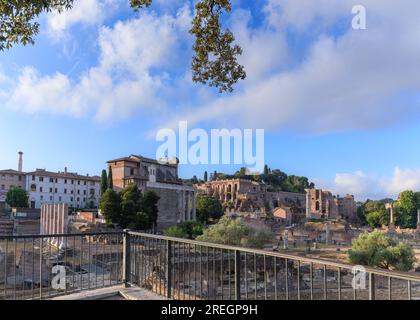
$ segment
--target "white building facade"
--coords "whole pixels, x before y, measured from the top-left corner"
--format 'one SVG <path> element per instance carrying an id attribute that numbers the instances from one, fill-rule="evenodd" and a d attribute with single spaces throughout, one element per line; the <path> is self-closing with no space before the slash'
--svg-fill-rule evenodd
<path id="1" fill-rule="evenodd" d="M 29 197 L 29 207 L 39 209 L 44 204 L 66 204 L 70 207 L 75 208 L 97 208 L 99 205 L 100 191 L 100 177 L 94 176 L 85 176 L 75 173 L 67 172 L 67 168 L 64 172 L 50 172 L 43 169 L 37 169 L 36 171 L 26 173 L 26 187 Z"/>

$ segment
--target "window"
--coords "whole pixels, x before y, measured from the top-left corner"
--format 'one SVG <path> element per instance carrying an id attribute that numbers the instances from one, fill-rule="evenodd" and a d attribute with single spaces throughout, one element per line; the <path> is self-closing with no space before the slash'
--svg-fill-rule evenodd
<path id="1" fill-rule="evenodd" d="M 74 180 L 71 180 L 71 184 L 73 185 L 74 184 Z"/>
<path id="2" fill-rule="evenodd" d="M 62 197 L 60 195 L 59 200 L 60 203 L 62 201 Z"/>
<path id="3" fill-rule="evenodd" d="M 77 184 L 80 185 L 80 181 L 77 181 Z"/>
<path id="4" fill-rule="evenodd" d="M 64 183 L 67 184 L 67 179 L 66 180 L 65 178 Z"/>
<path id="5" fill-rule="evenodd" d="M 22 176 L 19 176 L 18 179 L 20 181 L 22 181 Z"/>
<path id="6" fill-rule="evenodd" d="M 51 190 L 48 192 L 52 193 L 53 192 L 53 188 L 48 189 Z"/>
<path id="7" fill-rule="evenodd" d="M 5 190 L 5 185 L 1 185 L 1 190 Z"/>
<path id="8" fill-rule="evenodd" d="M 40 200 L 43 201 L 43 196 L 40 196 Z"/>
<path id="9" fill-rule="evenodd" d="M 43 182 L 44 180 L 44 178 L 43 177 L 39 177 L 39 182 Z"/>
<path id="10" fill-rule="evenodd" d="M 55 189 L 55 193 L 58 193 L 58 189 L 56 187 Z"/>
<path id="11" fill-rule="evenodd" d="M 71 196 L 70 201 L 73 202 L 73 197 L 72 198 Z"/>
<path id="12" fill-rule="evenodd" d="M 74 192 L 72 189 L 71 192 L 72 196 Z"/>
<path id="13" fill-rule="evenodd" d="M 30 187 L 31 191 L 35 192 L 36 190 L 36 185 L 34 184 L 33 183 Z"/>
<path id="14" fill-rule="evenodd" d="M 88 185 L 87 184 L 86 180 L 85 182 L 84 180 L 84 186 Z"/>
<path id="15" fill-rule="evenodd" d="M 43 192 L 43 187 L 40 187 L 40 188 L 39 192 Z"/>
<path id="16" fill-rule="evenodd" d="M 132 167 L 130 170 L 130 175 L 133 176 L 134 174 L 134 170 Z"/>
<path id="17" fill-rule="evenodd" d="M 49 178 L 49 181 L 50 183 L 54 183 L 54 179 L 53 178 Z"/>
<path id="18" fill-rule="evenodd" d="M 53 197 L 51 195 L 50 197 L 50 201 L 53 201 Z"/>
<path id="19" fill-rule="evenodd" d="M 79 195 L 80 194 L 80 190 L 77 190 L 77 194 Z"/>
<path id="20" fill-rule="evenodd" d="M 64 189 L 64 194 L 67 194 L 67 189 Z"/>
<path id="21" fill-rule="evenodd" d="M 58 183 L 58 179 L 56 177 L 55 182 L 56 183 Z"/>
<path id="22" fill-rule="evenodd" d="M 86 190 L 85 191 L 84 189 L 83 194 L 86 195 Z"/>
<path id="23" fill-rule="evenodd" d="M 35 181 L 35 176 L 32 176 L 32 181 Z"/>

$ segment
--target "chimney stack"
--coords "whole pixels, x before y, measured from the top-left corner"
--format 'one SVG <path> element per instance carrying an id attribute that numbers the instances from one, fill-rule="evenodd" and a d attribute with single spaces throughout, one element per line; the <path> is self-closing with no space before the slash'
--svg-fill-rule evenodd
<path id="1" fill-rule="evenodd" d="M 21 172 L 22 172 L 23 168 L 23 152 L 20 151 L 18 154 L 19 155 L 18 166 L 18 171 Z"/>

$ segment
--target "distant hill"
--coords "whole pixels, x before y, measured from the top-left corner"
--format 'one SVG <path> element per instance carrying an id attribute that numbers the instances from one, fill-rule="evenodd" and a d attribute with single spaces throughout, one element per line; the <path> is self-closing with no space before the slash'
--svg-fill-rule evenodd
<path id="1" fill-rule="evenodd" d="M 267 184 L 269 191 L 282 191 L 289 192 L 304 193 L 306 188 L 315 188 L 315 184 L 309 181 L 307 177 L 302 176 L 288 175 L 280 170 L 278 169 L 272 169 L 265 165 L 264 174 L 252 175 L 247 172 L 246 168 L 242 168 L 233 174 L 228 174 L 216 172 L 210 174 L 210 181 L 233 179 L 245 179 Z M 185 182 L 194 183 L 203 183 L 203 180 L 198 180 L 195 175 L 192 179 L 184 180 Z"/>

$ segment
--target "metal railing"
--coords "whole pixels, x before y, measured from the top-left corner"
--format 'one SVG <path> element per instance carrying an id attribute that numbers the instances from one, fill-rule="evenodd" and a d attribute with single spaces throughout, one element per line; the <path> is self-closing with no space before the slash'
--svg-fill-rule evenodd
<path id="1" fill-rule="evenodd" d="M 411 300 L 420 299 L 420 276 L 412 274 L 369 268 L 355 269 L 352 265 L 279 253 L 228 246 L 148 234 L 126 231 L 124 235 L 125 260 L 124 273 L 124 282 L 128 285 L 140 286 L 168 298 L 184 300 L 290 300 L 369 300 L 382 299 L 397 300 L 406 299 Z"/>
<path id="2" fill-rule="evenodd" d="M 420 300 L 420 276 L 413 273 L 403 273 L 371 268 L 364 268 L 362 273 L 352 265 L 302 257 L 294 255 L 235 247 L 129 231 L 122 232 L 0 237 L 0 300 L 23 299 L 46 299 L 57 296 L 93 289 L 122 284 L 141 287 L 171 299 L 186 300 L 350 300 L 399 299 Z M 60 277 L 58 283 L 66 283 L 63 287 L 57 286 L 56 277 Z M 57 267 L 64 271 L 64 275 L 57 271 Z"/>
<path id="3" fill-rule="evenodd" d="M 104 287 L 122 283 L 122 272 L 123 258 L 122 254 L 123 236 L 122 232 L 108 232 L 104 233 L 65 234 L 49 235 L 23 236 L 12 236 L 0 237 L 0 299 L 6 300 L 17 299 L 45 299 L 60 295 L 64 295 L 80 291 Z"/>

